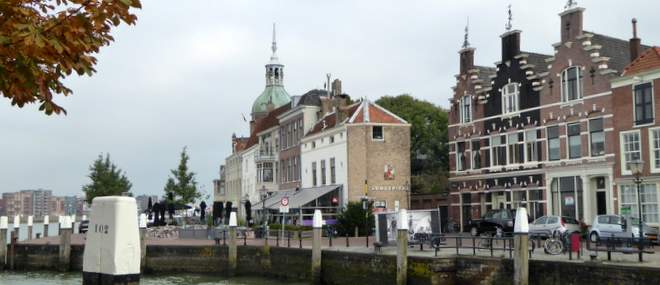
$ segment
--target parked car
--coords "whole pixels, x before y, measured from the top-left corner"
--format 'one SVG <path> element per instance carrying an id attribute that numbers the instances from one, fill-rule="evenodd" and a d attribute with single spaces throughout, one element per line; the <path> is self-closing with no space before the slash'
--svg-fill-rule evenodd
<path id="1" fill-rule="evenodd" d="M 589 237 L 592 242 L 596 242 L 601 239 L 605 239 L 613 237 L 616 238 L 639 238 L 639 219 L 633 217 L 629 217 L 618 215 L 600 215 L 595 218 L 590 231 Z M 646 239 L 657 242 L 658 238 L 658 230 L 643 223 L 644 235 Z"/>
<path id="2" fill-rule="evenodd" d="M 580 223 L 575 219 L 571 217 L 559 216 L 553 215 L 548 216 L 543 216 L 539 218 L 532 222 L 529 226 L 529 232 L 531 236 L 546 237 L 557 236 L 562 233 L 567 232 L 570 234 L 575 233 L 581 233 Z"/>
<path id="3" fill-rule="evenodd" d="M 509 233 L 513 232 L 514 223 L 515 217 L 515 210 L 505 209 L 499 209 L 495 210 L 490 210 L 485 213 L 480 220 L 474 220 L 470 221 L 468 227 L 472 236 L 477 236 L 483 233 L 491 233 L 493 234 L 497 232 L 497 228 L 501 229 L 503 233 Z"/>

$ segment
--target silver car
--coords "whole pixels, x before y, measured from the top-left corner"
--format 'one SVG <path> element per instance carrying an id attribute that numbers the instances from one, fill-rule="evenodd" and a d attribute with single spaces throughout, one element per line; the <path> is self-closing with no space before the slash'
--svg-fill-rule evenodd
<path id="1" fill-rule="evenodd" d="M 530 235 L 534 236 L 545 237 L 556 236 L 561 233 L 567 232 L 570 234 L 575 232 L 579 233 L 581 232 L 580 223 L 575 219 L 570 217 L 550 215 L 551 216 L 544 216 L 537 219 L 529 225 L 529 231 Z"/>
<path id="2" fill-rule="evenodd" d="M 635 238 L 639 237 L 639 219 L 633 217 L 629 217 L 617 215 L 600 215 L 595 218 L 591 228 L 589 237 L 592 242 L 596 242 L 601 239 L 606 239 L 611 237 L 620 238 Z M 644 236 L 651 241 L 657 241 L 658 233 L 657 229 L 649 226 L 643 222 Z"/>

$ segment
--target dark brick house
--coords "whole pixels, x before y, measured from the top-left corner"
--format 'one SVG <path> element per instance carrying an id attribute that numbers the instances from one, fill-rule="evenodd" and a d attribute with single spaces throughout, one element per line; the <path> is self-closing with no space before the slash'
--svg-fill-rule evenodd
<path id="1" fill-rule="evenodd" d="M 496 63 L 496 69 L 474 65 L 474 49 L 465 46 L 460 52 L 461 64 L 450 112 L 448 133 L 450 142 L 450 184 L 451 194 L 450 219 L 459 224 L 463 230 L 470 220 L 479 218 L 489 209 L 509 208 L 516 207 L 529 196 L 532 200 L 541 199 L 534 191 L 543 188 L 543 174 L 537 162 L 542 159 L 538 139 L 538 126 L 540 115 L 538 108 L 542 86 L 537 74 L 545 72 L 545 60 L 551 56 L 521 51 L 521 30 L 509 30 L 501 36 L 502 59 Z M 531 210 L 534 216 L 543 214 L 543 208 L 539 206 L 538 210 Z"/>

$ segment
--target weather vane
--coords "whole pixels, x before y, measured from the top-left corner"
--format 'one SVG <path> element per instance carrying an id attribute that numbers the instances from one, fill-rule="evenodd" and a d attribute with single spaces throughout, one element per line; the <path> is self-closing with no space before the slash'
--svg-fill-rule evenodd
<path id="1" fill-rule="evenodd" d="M 506 31 L 510 31 L 512 28 L 512 15 L 511 4 L 509 4 L 508 7 L 508 21 L 506 25 L 505 26 Z"/>
<path id="2" fill-rule="evenodd" d="M 463 48 L 468 48 L 470 44 L 469 43 L 468 39 L 469 31 L 469 17 L 468 17 L 466 26 L 465 27 L 465 32 L 464 37 Z"/>
<path id="3" fill-rule="evenodd" d="M 570 9 L 576 6 L 577 6 L 577 1 L 573 0 L 568 0 L 566 5 L 565 8 L 566 9 Z"/>

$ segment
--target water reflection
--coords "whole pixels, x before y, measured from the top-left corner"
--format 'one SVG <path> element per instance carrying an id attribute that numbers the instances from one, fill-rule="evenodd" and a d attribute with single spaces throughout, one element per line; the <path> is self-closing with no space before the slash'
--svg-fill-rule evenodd
<path id="1" fill-rule="evenodd" d="M 298 283 L 284 282 L 259 278 L 248 278 L 242 277 L 229 279 L 207 275 L 201 275 L 179 274 L 181 275 L 164 276 L 160 277 L 152 276 L 142 276 L 140 285 L 211 285 L 209 284 L 220 285 L 228 284 L 235 285 L 254 285 L 258 284 L 271 285 L 294 284 L 306 284 L 304 283 Z M 38 284 L 49 285 L 77 285 L 82 283 L 81 273 L 66 273 L 44 272 L 4 272 L 0 274 L 0 284 L 25 285 L 34 285 Z"/>

